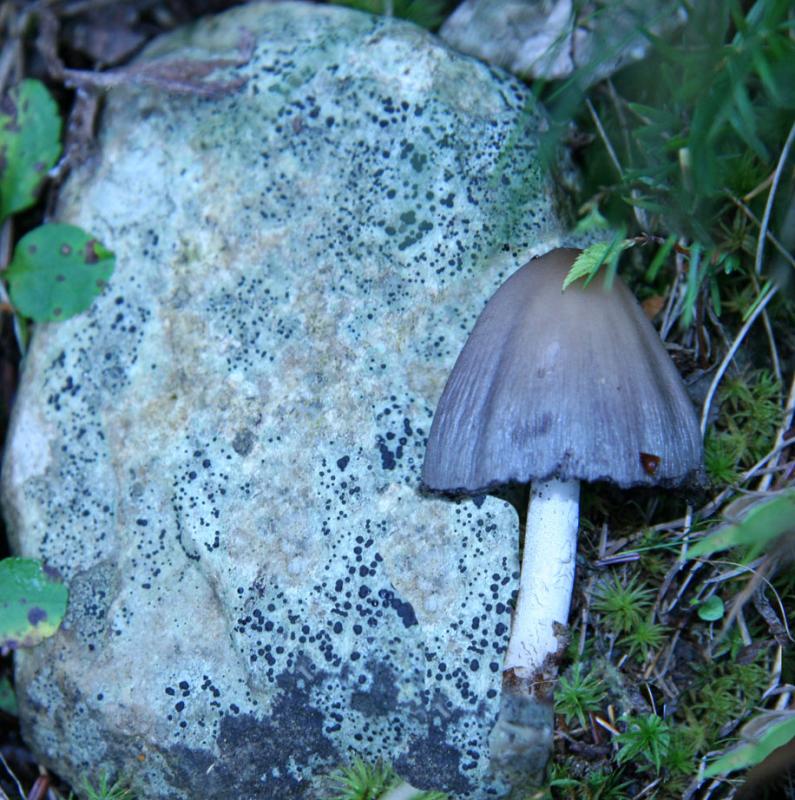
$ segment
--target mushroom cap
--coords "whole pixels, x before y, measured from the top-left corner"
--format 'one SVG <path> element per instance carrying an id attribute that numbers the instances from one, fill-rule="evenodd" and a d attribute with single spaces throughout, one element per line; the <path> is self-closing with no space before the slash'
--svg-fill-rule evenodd
<path id="1" fill-rule="evenodd" d="M 702 442 L 697 417 L 677 371 L 657 333 L 624 283 L 617 277 L 608 289 L 602 272 L 587 287 L 579 280 L 562 292 L 562 284 L 580 250 L 558 249 L 521 267 L 497 290 L 482 312 L 449 377 L 433 419 L 421 479 L 428 489 L 448 493 L 483 494 L 503 486 L 555 477 L 564 480 L 609 481 L 624 487 L 643 485 L 677 486 L 701 480 Z"/>

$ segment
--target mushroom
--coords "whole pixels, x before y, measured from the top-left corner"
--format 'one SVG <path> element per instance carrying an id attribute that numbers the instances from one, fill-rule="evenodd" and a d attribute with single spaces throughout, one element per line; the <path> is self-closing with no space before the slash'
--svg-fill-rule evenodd
<path id="1" fill-rule="evenodd" d="M 504 667 L 503 718 L 546 731 L 537 734 L 529 769 L 543 768 L 551 741 L 552 719 L 551 690 L 563 646 L 574 578 L 580 481 L 609 481 L 621 487 L 660 485 L 670 487 L 696 481 L 701 475 L 702 445 L 697 417 L 676 369 L 657 334 L 628 288 L 617 278 L 609 284 L 603 273 L 586 286 L 579 280 L 562 292 L 562 284 L 580 250 L 558 249 L 521 267 L 501 286 L 485 306 L 448 379 L 431 425 L 421 482 L 432 491 L 448 494 L 508 496 L 526 520 L 519 592 Z M 532 698 L 538 708 L 506 710 L 505 694 Z M 516 489 L 526 499 L 517 502 Z"/>

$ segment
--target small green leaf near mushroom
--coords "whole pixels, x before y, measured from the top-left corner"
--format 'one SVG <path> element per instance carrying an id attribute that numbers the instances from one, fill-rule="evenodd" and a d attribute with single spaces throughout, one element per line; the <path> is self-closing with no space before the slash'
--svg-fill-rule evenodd
<path id="1" fill-rule="evenodd" d="M 66 586 L 53 574 L 45 569 L 40 562 L 33 559 L 12 557 L 0 560 L 0 651 L 35 645 L 56 632 L 62 620 L 66 610 L 68 592 Z"/>
<path id="2" fill-rule="evenodd" d="M 61 152 L 60 137 L 61 123 L 56 104 L 43 84 L 37 80 L 29 79 L 23 81 L 4 98 L 0 111 L 0 223 L 9 216 L 33 205 L 48 171 L 55 165 Z"/>
<path id="3" fill-rule="evenodd" d="M 40 227 L 30 232 L 19 241 L 15 249 L 13 258 L 5 274 L 9 284 L 11 301 L 19 313 L 38 322 L 65 320 L 87 309 L 93 300 L 103 289 L 112 274 L 115 264 L 115 256 L 94 237 L 77 227 L 71 225 L 52 223 Z"/>
<path id="4" fill-rule="evenodd" d="M 725 606 L 721 598 L 717 595 L 712 595 L 699 605 L 697 611 L 699 618 L 708 622 L 714 622 L 719 620 L 724 616 L 725 610 Z"/>
<path id="5" fill-rule="evenodd" d="M 581 279 L 585 279 L 585 285 L 589 284 L 603 265 L 607 265 L 610 283 L 615 275 L 618 259 L 623 251 L 635 245 L 633 240 L 623 238 L 623 236 L 616 236 L 612 241 L 595 243 L 589 246 L 578 255 L 566 276 L 562 286 L 563 292 L 574 282 Z"/>

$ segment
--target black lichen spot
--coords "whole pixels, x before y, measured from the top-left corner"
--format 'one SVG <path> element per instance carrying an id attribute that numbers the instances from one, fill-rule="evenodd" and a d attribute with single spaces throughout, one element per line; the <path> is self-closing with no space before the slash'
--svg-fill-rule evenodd
<path id="1" fill-rule="evenodd" d="M 392 607 L 397 613 L 403 623 L 404 627 L 408 628 L 418 624 L 415 612 L 412 605 L 408 602 L 399 600 L 397 597 L 392 602 Z"/>
<path id="2" fill-rule="evenodd" d="M 408 601 L 403 601 L 399 598 L 395 596 L 394 592 L 382 588 L 378 593 L 385 605 L 391 607 L 398 615 L 403 623 L 404 627 L 408 628 L 418 624 L 415 612 L 412 605 Z"/>
<path id="3" fill-rule="evenodd" d="M 410 158 L 410 162 L 413 169 L 418 172 L 422 171 L 428 159 L 427 155 L 414 152 Z"/>
<path id="4" fill-rule="evenodd" d="M 395 455 L 386 445 L 384 438 L 378 435 L 377 441 L 377 445 L 381 455 L 382 468 L 386 470 L 394 470 L 396 466 L 396 462 Z"/>
<path id="5" fill-rule="evenodd" d="M 30 624 L 35 627 L 36 626 L 48 618 L 47 612 L 43 609 L 37 606 L 30 608 L 27 614 L 27 619 Z"/>
<path id="6" fill-rule="evenodd" d="M 254 435 L 249 429 L 243 429 L 236 434 L 232 443 L 232 447 L 237 454 L 241 456 L 245 456 L 249 454 L 253 448 L 254 442 Z"/>
<path id="7" fill-rule="evenodd" d="M 348 465 L 350 461 L 350 457 L 346 455 L 337 460 L 336 464 L 340 471 L 344 471 Z"/>

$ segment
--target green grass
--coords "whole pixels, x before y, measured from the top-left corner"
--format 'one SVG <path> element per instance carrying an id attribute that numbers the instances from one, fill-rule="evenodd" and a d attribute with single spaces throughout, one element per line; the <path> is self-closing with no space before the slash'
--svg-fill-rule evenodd
<path id="1" fill-rule="evenodd" d="M 656 771 L 660 772 L 664 760 L 668 757 L 671 743 L 671 726 L 660 717 L 655 714 L 647 714 L 635 717 L 625 719 L 626 729 L 616 736 L 616 742 L 619 747 L 616 757 L 617 763 L 622 764 L 639 758 L 653 765 Z"/>
<path id="2" fill-rule="evenodd" d="M 578 764 L 562 762 L 551 766 L 549 785 L 544 798 L 554 798 L 558 800 L 629 800 L 631 796 L 629 792 L 630 782 L 623 778 L 621 769 L 597 768 L 583 771 Z M 573 776 L 581 771 L 586 774 Z"/>
<path id="3" fill-rule="evenodd" d="M 338 769 L 331 777 L 337 788 L 332 800 L 378 800 L 398 787 L 408 789 L 407 785 L 399 777 L 391 766 L 380 764 L 371 765 L 361 760 L 357 760 L 348 766 Z M 445 794 L 433 791 L 416 790 L 410 796 L 410 800 L 450 800 Z"/>
<path id="4" fill-rule="evenodd" d="M 79 789 L 78 793 L 80 800 L 135 800 L 135 796 L 123 780 L 118 780 L 112 783 L 105 774 L 101 774 L 97 781 L 96 786 L 85 777 Z"/>
<path id="5" fill-rule="evenodd" d="M 636 575 L 625 582 L 617 574 L 598 585 L 592 607 L 604 617 L 605 625 L 608 629 L 616 633 L 627 634 L 637 630 L 643 623 L 651 608 L 654 594 L 650 587 L 640 585 Z"/>
<path id="6" fill-rule="evenodd" d="M 576 719 L 582 727 L 587 724 L 588 714 L 600 710 L 606 694 L 605 690 L 600 679 L 595 676 L 583 674 L 584 668 L 582 663 L 575 663 L 567 675 L 561 676 L 554 697 L 556 713 L 560 714 L 570 726 Z"/>
<path id="7" fill-rule="evenodd" d="M 642 293 L 666 290 L 675 251 L 683 261 L 686 289 L 680 319 L 684 327 L 694 324 L 705 301 L 719 317 L 727 299 L 740 300 L 744 312 L 759 293 L 751 278 L 759 228 L 738 200 L 759 220 L 764 217 L 764 184 L 774 170 L 790 129 L 795 101 L 795 82 L 790 78 L 795 46 L 791 35 L 790 4 L 784 0 L 766 0 L 742 4 L 736 0 L 707 0 L 686 6 L 691 21 L 684 31 L 666 40 L 649 36 L 654 46 L 649 57 L 585 93 L 582 89 L 590 67 L 586 66 L 561 85 L 536 87 L 541 100 L 550 107 L 553 119 L 545 149 L 551 161 L 573 125 L 579 128 L 576 156 L 585 178 L 579 204 L 590 217 L 595 213 L 629 236 L 653 234 L 668 242 L 667 255 L 658 262 L 647 256 Z M 770 218 L 774 224 L 783 220 L 792 185 L 788 176 Z"/>
<path id="8" fill-rule="evenodd" d="M 770 450 L 783 417 L 781 383 L 766 369 L 758 369 L 735 375 L 724 380 L 718 396 L 719 415 L 715 424 L 710 430 L 705 443 L 705 464 L 708 475 L 716 485 L 736 483 L 744 469 L 750 468 Z"/>

